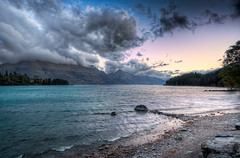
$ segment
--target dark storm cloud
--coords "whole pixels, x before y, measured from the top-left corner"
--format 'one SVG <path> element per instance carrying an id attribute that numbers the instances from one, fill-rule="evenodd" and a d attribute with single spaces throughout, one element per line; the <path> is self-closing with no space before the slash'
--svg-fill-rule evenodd
<path id="1" fill-rule="evenodd" d="M 7 1 L 0 1 L 0 63 L 11 62 L 17 62 L 23 60 L 43 60 L 57 63 L 78 64 L 85 66 L 93 65 L 99 62 L 97 56 L 98 55 L 111 60 L 119 61 L 124 59 L 124 51 L 140 46 L 147 39 L 141 38 L 137 35 L 137 27 L 135 18 L 124 11 L 119 9 L 106 8 L 102 9 L 98 8 L 87 8 L 87 10 L 82 10 L 80 6 L 72 5 L 64 5 L 63 1 L 57 0 L 33 1 L 22 0 L 16 1 L 11 0 Z"/>
<path id="2" fill-rule="evenodd" d="M 177 28 L 186 29 L 192 29 L 192 25 L 187 16 L 184 15 L 175 9 L 178 7 L 174 5 L 170 5 L 166 8 L 161 8 L 160 11 L 161 13 L 161 17 L 159 21 L 161 26 L 162 31 L 165 32 L 171 32 L 175 29 Z"/>
<path id="3" fill-rule="evenodd" d="M 233 18 L 237 18 L 240 17 L 240 0 L 233 0 L 233 4 L 234 12 L 232 15 Z"/>
<path id="4" fill-rule="evenodd" d="M 217 13 L 215 13 L 207 9 L 207 11 L 206 9 L 203 15 L 209 20 L 205 23 L 207 24 L 216 23 L 223 24 L 225 21 L 227 17 L 226 15 L 221 15 Z"/>
<path id="5" fill-rule="evenodd" d="M 153 38 L 155 38 L 163 36 L 164 33 L 171 33 L 175 30 L 177 29 L 181 29 L 194 30 L 196 25 L 196 24 L 185 15 L 179 11 L 177 6 L 173 4 L 171 4 L 167 6 L 167 7 L 159 9 L 159 13 L 155 14 L 150 13 L 153 15 L 151 18 L 152 21 L 150 31 L 153 36 Z"/>
<path id="6" fill-rule="evenodd" d="M 153 12 L 151 8 L 149 8 L 151 14 L 151 16 L 150 17 L 147 11 L 146 13 L 146 9 L 147 7 L 142 4 L 138 3 L 135 8 L 139 10 L 139 11 L 147 16 L 152 21 L 150 25 L 150 30 L 148 31 L 145 30 L 145 34 L 149 33 L 148 36 L 149 37 L 156 39 L 156 38 L 161 37 L 166 33 L 173 33 L 174 30 L 189 30 L 193 32 L 194 32 L 197 27 L 202 26 L 213 23 L 222 24 L 226 21 L 230 14 L 222 14 L 215 12 L 211 11 L 210 9 L 204 8 L 202 7 L 204 6 L 199 6 L 198 10 L 202 10 L 199 14 L 195 14 L 189 15 L 191 13 L 187 13 L 181 10 L 181 6 L 174 3 L 174 1 L 170 1 L 168 6 L 157 9 L 160 11 L 158 12 Z M 240 15 L 240 10 L 239 8 L 240 0 L 235 0 L 234 6 L 235 10 L 234 17 L 236 17 Z M 212 1 L 212 3 L 204 2 L 205 6 L 207 4 L 212 4 L 212 6 L 216 5 L 218 3 Z M 186 6 L 191 7 L 191 5 L 185 4 Z"/>

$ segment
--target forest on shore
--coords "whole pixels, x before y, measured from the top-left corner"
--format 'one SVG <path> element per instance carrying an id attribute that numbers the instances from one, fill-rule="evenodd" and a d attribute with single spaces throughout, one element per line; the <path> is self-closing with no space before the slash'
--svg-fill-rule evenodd
<path id="1" fill-rule="evenodd" d="M 57 79 L 53 79 L 47 78 L 49 79 L 42 79 L 37 76 L 35 76 L 32 78 L 31 78 L 26 74 L 22 74 L 24 75 L 15 72 L 13 73 L 8 73 L 7 69 L 5 72 L 5 73 L 0 72 L 0 86 L 4 86 L 21 85 L 67 85 L 69 84 L 67 80 Z"/>
<path id="2" fill-rule="evenodd" d="M 184 86 L 182 85 L 191 86 L 212 86 L 225 87 L 236 88 L 240 88 L 240 41 L 237 41 L 235 45 L 231 46 L 230 47 L 225 53 L 224 56 L 223 64 L 223 68 L 210 72 L 206 74 L 203 74 L 195 72 L 187 73 L 180 76 L 177 76 L 172 78 L 167 81 L 166 80 L 166 85 L 177 85 Z"/>

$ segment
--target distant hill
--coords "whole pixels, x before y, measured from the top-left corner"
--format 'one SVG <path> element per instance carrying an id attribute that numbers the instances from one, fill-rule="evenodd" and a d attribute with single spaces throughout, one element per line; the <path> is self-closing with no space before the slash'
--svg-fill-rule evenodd
<path id="1" fill-rule="evenodd" d="M 43 79 L 51 78 L 52 79 L 57 78 L 61 79 L 66 80 L 71 84 L 162 84 L 165 82 L 162 80 L 157 78 L 144 76 L 136 76 L 120 70 L 114 73 L 108 74 L 93 67 L 89 68 L 77 65 L 73 65 L 57 64 L 47 62 L 37 61 L 23 61 L 16 64 L 4 64 L 0 65 L 0 71 L 5 72 L 6 69 L 9 73 L 14 73 L 14 72 L 22 74 L 26 73 L 29 77 L 32 77 L 37 76 Z"/>
<path id="2" fill-rule="evenodd" d="M 167 81 L 166 80 L 166 85 L 175 85 L 182 86 L 180 85 L 193 86 L 220 86 L 220 87 L 224 86 L 222 79 L 219 74 L 221 71 L 221 69 L 219 69 L 219 70 L 207 73 L 208 74 L 203 74 L 194 72 L 190 73 L 184 74 L 183 75 L 172 78 Z"/>
<path id="3" fill-rule="evenodd" d="M 129 73 L 125 72 L 121 70 L 119 70 L 114 73 L 110 73 L 109 76 L 114 80 L 121 84 L 163 84 L 166 82 L 163 80 L 158 78 L 145 76 L 141 76 L 133 75 Z"/>

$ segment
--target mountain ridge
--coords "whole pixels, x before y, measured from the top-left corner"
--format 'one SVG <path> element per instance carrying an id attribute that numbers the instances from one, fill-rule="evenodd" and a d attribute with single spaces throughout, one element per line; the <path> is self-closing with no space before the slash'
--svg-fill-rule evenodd
<path id="1" fill-rule="evenodd" d="M 0 65 L 0 71 L 4 72 L 6 70 L 10 73 L 16 72 L 21 74 L 25 73 L 31 77 L 37 76 L 41 78 L 58 78 L 66 80 L 71 84 L 163 84 L 164 80 L 152 77 L 132 75 L 132 74 L 119 70 L 114 73 L 107 74 L 103 71 L 101 71 L 94 67 L 89 68 L 78 65 L 57 64 L 48 62 L 38 61 L 21 61 L 21 62 L 14 64 L 4 64 Z"/>

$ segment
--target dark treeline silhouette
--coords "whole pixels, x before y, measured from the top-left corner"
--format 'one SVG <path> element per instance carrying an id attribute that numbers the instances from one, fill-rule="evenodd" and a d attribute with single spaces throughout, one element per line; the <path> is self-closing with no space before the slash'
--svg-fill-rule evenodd
<path id="1" fill-rule="evenodd" d="M 224 87 L 239 88 L 240 86 L 240 62 L 236 62 L 228 65 L 216 71 L 205 74 L 197 73 L 196 72 L 192 73 L 183 74 L 183 75 L 172 78 L 167 81 L 166 80 L 166 85 L 175 85 L 198 86 L 213 86 Z"/>
<path id="2" fill-rule="evenodd" d="M 235 88 L 240 88 L 240 41 L 237 41 L 235 45 L 230 46 L 229 49 L 225 51 L 223 63 L 223 68 L 217 71 L 205 74 L 195 73 L 190 73 L 179 76 L 169 79 L 166 83 L 166 85 L 180 85 L 201 86 L 221 86 Z"/>
<path id="3" fill-rule="evenodd" d="M 212 72 L 211 73 L 203 74 L 195 72 L 184 74 L 183 75 L 172 78 L 167 81 L 166 80 L 166 85 L 181 85 L 198 86 L 224 86 L 224 82 L 223 84 L 221 77 L 220 78 L 219 74 L 220 70 Z"/>
<path id="4" fill-rule="evenodd" d="M 50 79 L 42 79 L 37 76 L 35 76 L 32 78 L 31 78 L 25 74 L 21 75 L 21 74 L 15 72 L 13 73 L 8 73 L 7 69 L 4 74 L 0 72 L 0 84 L 1 86 L 18 85 L 68 85 L 68 81 L 67 80 L 57 79 L 53 79 L 53 80 L 49 78 Z"/>

